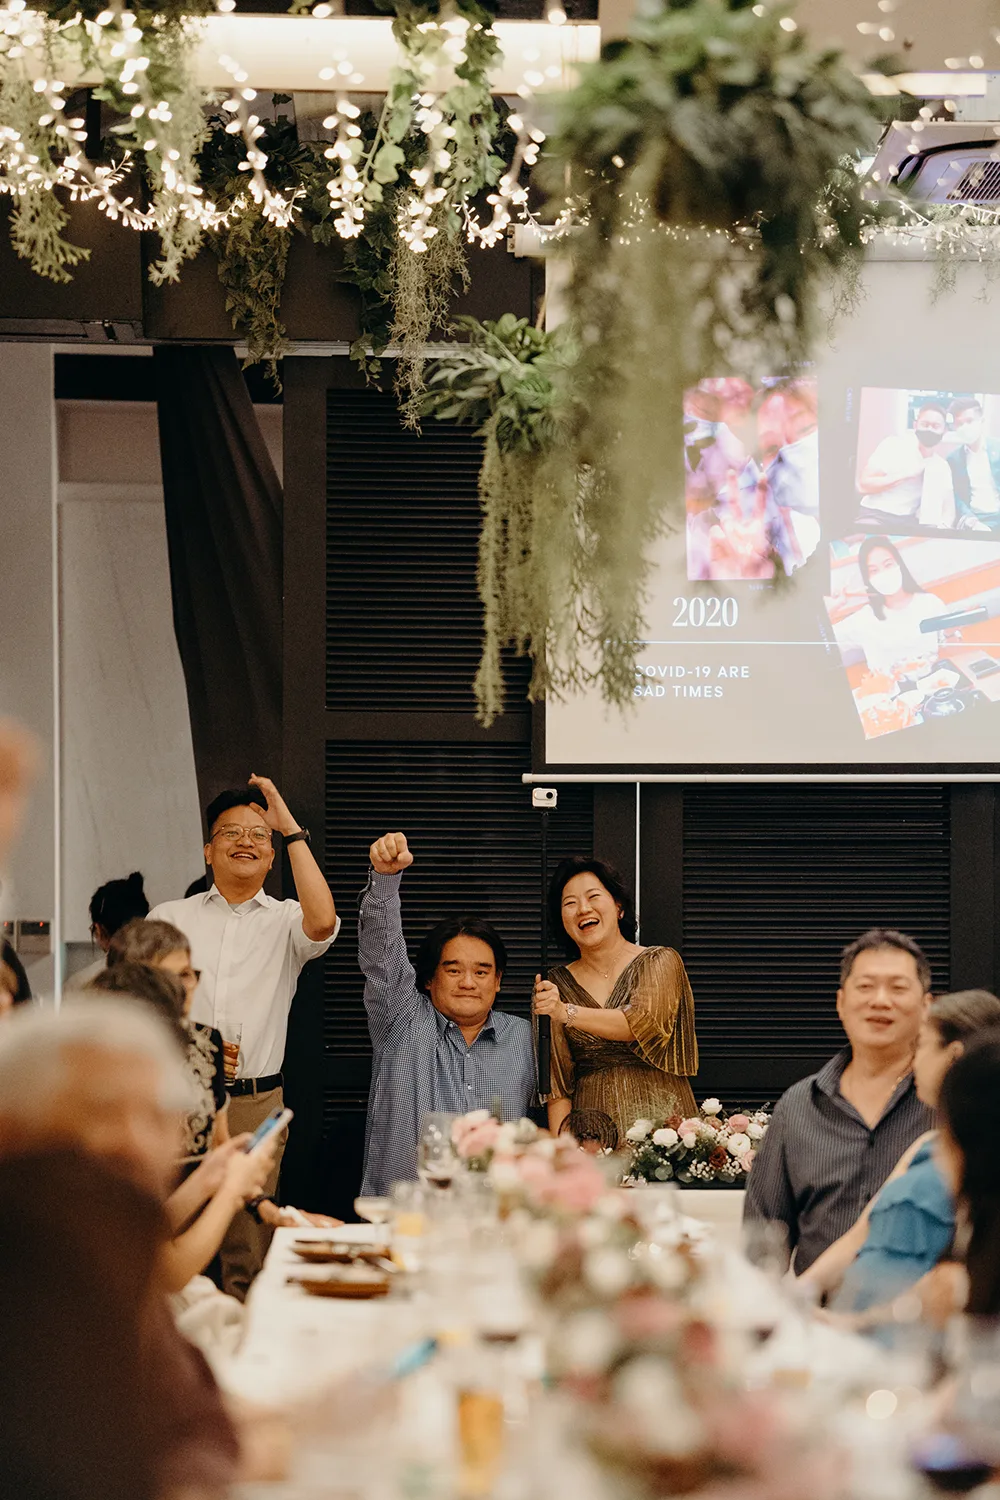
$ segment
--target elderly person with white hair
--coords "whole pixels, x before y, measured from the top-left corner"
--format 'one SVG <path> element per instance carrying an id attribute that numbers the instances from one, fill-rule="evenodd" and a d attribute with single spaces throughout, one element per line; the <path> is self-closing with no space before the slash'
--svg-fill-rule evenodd
<path id="1" fill-rule="evenodd" d="M 13 1016 L 0 1031 L 0 1205 L 17 1204 L 16 1183 L 22 1199 L 45 1193 L 53 1181 L 99 1182 L 101 1203 L 117 1180 L 131 1197 L 132 1217 L 153 1225 L 145 1276 L 133 1279 L 108 1337 L 135 1353 L 134 1370 L 141 1387 L 133 1404 L 143 1430 L 131 1447 L 151 1464 L 151 1489 L 144 1490 L 141 1473 L 134 1475 L 134 1495 L 164 1497 L 181 1491 L 200 1500 L 215 1500 L 237 1476 L 261 1477 L 259 1457 L 240 1442 L 205 1359 L 179 1335 L 169 1315 L 164 1290 L 163 1245 L 170 1234 L 161 1212 L 174 1178 L 181 1117 L 190 1106 L 190 1088 L 177 1042 L 164 1021 L 133 1001 L 93 998 L 66 1005 L 61 1012 Z M 46 1442 L 32 1442 L 33 1428 L 0 1434 L 0 1470 L 29 1474 L 23 1495 L 71 1493 L 44 1488 L 38 1468 L 59 1460 L 62 1423 L 40 1392 L 34 1423 L 46 1425 Z M 60 1341 L 25 1353 L 5 1338 L 0 1383 L 6 1392 L 19 1380 L 22 1362 L 38 1375 L 40 1362 L 61 1371 L 75 1337 L 77 1305 L 66 1305 L 59 1282 L 43 1290 L 63 1308 Z M 87 1194 L 61 1203 L 48 1228 L 78 1280 L 83 1263 L 94 1263 L 93 1285 L 100 1286 L 98 1240 L 78 1237 L 74 1225 L 94 1217 Z M 28 1267 L 10 1263 L 6 1244 L 0 1254 L 0 1327 L 26 1327 L 26 1310 L 35 1309 L 44 1324 L 43 1297 L 23 1297 Z M 255 1163 L 233 1144 L 223 1160 L 223 1181 L 251 1195 L 265 1163 Z M 108 1255 L 128 1264 L 131 1245 L 117 1244 L 129 1219 L 107 1223 L 102 1243 Z M 197 1209 L 196 1172 L 171 1200 L 172 1213 L 188 1216 Z M 100 1350 L 92 1349 L 94 1380 L 100 1379 Z M 36 1234 L 35 1250 L 45 1251 L 50 1239 Z M 85 1407 L 93 1393 L 79 1393 Z M 33 1253 L 30 1236 L 23 1254 Z M 109 1432 L 109 1444 L 123 1436 Z"/>

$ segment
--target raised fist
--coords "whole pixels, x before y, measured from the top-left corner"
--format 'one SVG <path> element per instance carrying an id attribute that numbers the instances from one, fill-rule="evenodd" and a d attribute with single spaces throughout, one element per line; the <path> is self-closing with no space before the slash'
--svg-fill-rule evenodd
<path id="1" fill-rule="evenodd" d="M 379 874 L 398 874 L 413 864 L 413 854 L 409 851 L 406 837 L 402 832 L 388 833 L 372 844 L 370 851 L 370 860 L 372 868 Z"/>

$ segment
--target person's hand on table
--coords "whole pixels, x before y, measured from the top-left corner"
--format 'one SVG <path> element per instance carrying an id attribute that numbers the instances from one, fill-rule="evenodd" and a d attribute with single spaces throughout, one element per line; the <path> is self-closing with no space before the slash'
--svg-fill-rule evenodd
<path id="1" fill-rule="evenodd" d="M 258 1207 L 259 1217 L 264 1224 L 274 1227 L 302 1227 L 301 1220 L 305 1219 L 310 1227 L 323 1228 L 337 1228 L 342 1226 L 344 1221 L 334 1217 L 300 1210 L 294 1215 L 286 1211 L 270 1200 L 264 1200 Z"/>
<path id="2" fill-rule="evenodd" d="M 400 873 L 411 866 L 414 858 L 408 847 L 406 836 L 401 832 L 387 834 L 373 843 L 370 849 L 370 863 L 376 873 L 391 875 Z"/>
<path id="3" fill-rule="evenodd" d="M 550 1016 L 565 1025 L 569 1019 L 567 1007 L 561 997 L 557 986 L 549 981 L 542 980 L 540 975 L 536 975 L 533 999 L 533 1013 L 537 1016 Z"/>

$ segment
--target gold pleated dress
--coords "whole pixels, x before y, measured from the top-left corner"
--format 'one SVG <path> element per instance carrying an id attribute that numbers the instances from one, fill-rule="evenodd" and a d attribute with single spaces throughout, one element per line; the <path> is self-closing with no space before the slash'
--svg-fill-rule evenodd
<path id="1" fill-rule="evenodd" d="M 573 1110 L 602 1110 L 615 1122 L 621 1138 L 638 1118 L 661 1120 L 677 1115 L 687 1119 L 696 1112 L 695 1100 L 689 1080 L 699 1069 L 693 996 L 683 961 L 675 949 L 651 946 L 637 955 L 620 974 L 604 1008 L 626 1009 L 634 1038 L 632 1042 L 604 1039 L 551 1019 L 551 1090 L 545 1101 L 570 1098 Z M 564 965 L 549 973 L 565 1003 L 588 1008 L 602 1008 Z"/>

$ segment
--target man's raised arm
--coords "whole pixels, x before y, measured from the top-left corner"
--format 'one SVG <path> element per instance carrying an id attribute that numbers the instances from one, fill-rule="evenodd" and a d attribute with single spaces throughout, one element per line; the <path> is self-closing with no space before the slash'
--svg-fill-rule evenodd
<path id="1" fill-rule="evenodd" d="M 360 899 L 358 938 L 358 959 L 365 981 L 364 999 L 373 1045 L 377 1051 L 393 1040 L 393 1027 L 410 1022 L 418 1002 L 414 971 L 409 961 L 402 926 L 399 886 L 401 873 L 414 862 L 403 833 L 388 833 L 371 845 L 369 879 Z"/>
<path id="2" fill-rule="evenodd" d="M 306 841 L 295 838 L 302 830 L 271 780 L 254 774 L 248 780 L 264 793 L 268 805 L 264 817 L 270 828 L 281 833 L 287 841 L 286 848 L 294 880 L 297 898 L 302 909 L 302 927 L 306 938 L 313 942 L 325 942 L 337 932 L 337 917 L 334 900 L 328 884 Z"/>

